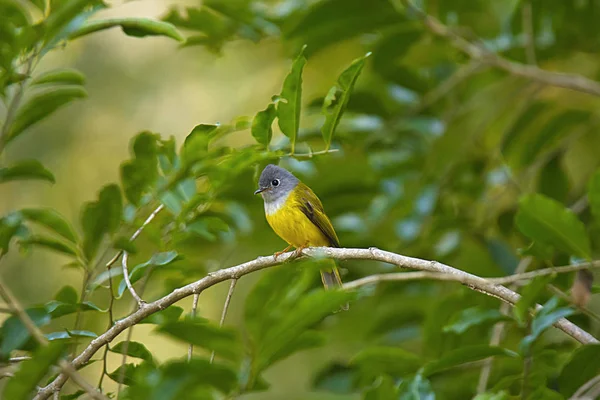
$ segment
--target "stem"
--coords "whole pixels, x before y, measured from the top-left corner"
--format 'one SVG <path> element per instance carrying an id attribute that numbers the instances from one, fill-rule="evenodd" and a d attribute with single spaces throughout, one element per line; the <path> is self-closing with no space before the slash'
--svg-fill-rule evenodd
<path id="1" fill-rule="evenodd" d="M 238 278 L 232 278 L 231 281 L 228 293 L 225 301 L 222 313 L 219 326 L 222 327 L 224 323 L 228 310 L 230 303 Z M 215 351 L 213 350 L 211 354 L 210 361 L 211 364 L 214 360 L 215 355 Z"/>
<path id="2" fill-rule="evenodd" d="M 199 293 L 195 293 L 193 299 L 193 301 L 191 313 L 192 318 L 196 317 L 197 308 L 199 300 Z M 188 363 L 191 359 L 193 354 L 193 344 L 190 343 L 188 349 Z"/>

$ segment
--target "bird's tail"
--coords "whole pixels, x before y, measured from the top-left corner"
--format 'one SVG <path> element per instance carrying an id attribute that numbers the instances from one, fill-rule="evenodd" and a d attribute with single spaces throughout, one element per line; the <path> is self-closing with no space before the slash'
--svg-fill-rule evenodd
<path id="1" fill-rule="evenodd" d="M 334 289 L 342 287 L 342 281 L 340 276 L 339 271 L 334 261 L 331 259 L 331 265 L 326 268 L 321 269 L 320 271 L 323 284 L 326 290 Z M 347 303 L 341 306 L 341 310 L 345 311 L 349 309 L 349 304 Z"/>

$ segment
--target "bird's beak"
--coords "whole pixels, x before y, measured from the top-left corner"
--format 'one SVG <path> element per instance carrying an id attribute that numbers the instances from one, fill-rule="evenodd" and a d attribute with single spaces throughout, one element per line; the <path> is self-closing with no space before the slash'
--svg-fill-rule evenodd
<path id="1" fill-rule="evenodd" d="M 264 187 L 266 188 L 260 188 L 254 192 L 254 195 L 260 194 L 261 193 L 268 189 L 269 188 Z"/>

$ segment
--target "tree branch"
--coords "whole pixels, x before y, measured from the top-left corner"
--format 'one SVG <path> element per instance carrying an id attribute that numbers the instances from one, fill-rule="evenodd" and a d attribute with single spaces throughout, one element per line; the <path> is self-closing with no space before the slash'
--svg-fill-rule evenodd
<path id="1" fill-rule="evenodd" d="M 436 18 L 429 15 L 420 9 L 416 7 L 408 0 L 400 0 L 406 9 L 414 14 L 422 20 L 427 29 L 436 35 L 449 39 L 454 46 L 472 58 L 481 62 L 482 64 L 491 66 L 505 71 L 513 75 L 521 77 L 547 85 L 569 89 L 589 94 L 596 96 L 600 96 L 600 83 L 580 75 L 565 73 L 548 71 L 532 65 L 526 65 L 509 60 L 489 50 L 480 44 L 471 42 L 453 31 Z M 396 5 L 396 0 L 392 3 Z"/>
<path id="2" fill-rule="evenodd" d="M 227 296 L 225 300 L 223 308 L 219 326 L 222 327 L 224 323 L 228 310 L 233 293 L 234 290 L 237 283 L 237 278 L 232 278 L 231 281 Z M 214 360 L 215 355 L 215 351 L 213 350 L 211 354 L 210 361 L 211 364 Z"/>
<path id="3" fill-rule="evenodd" d="M 294 252 L 288 252 L 276 258 L 272 256 L 262 257 L 239 265 L 209 273 L 206 277 L 175 290 L 163 297 L 146 305 L 124 318 L 118 321 L 107 331 L 91 341 L 81 354 L 72 361 L 74 368 L 80 368 L 85 365 L 98 350 L 111 341 L 126 329 L 138 323 L 145 318 L 168 307 L 176 302 L 226 280 L 237 279 L 247 274 L 284 263 L 294 257 Z M 303 250 L 303 254 L 312 257 L 325 257 L 343 260 L 370 260 L 379 261 L 395 265 L 401 268 L 413 269 L 431 273 L 442 274 L 452 276 L 455 280 L 465 284 L 472 289 L 496 298 L 513 305 L 519 300 L 520 295 L 503 286 L 494 284 L 485 279 L 438 262 L 409 257 L 373 248 L 367 249 L 339 248 L 309 248 Z M 597 339 L 569 321 L 563 318 L 556 322 L 555 326 L 581 343 L 598 343 Z M 51 383 L 39 391 L 36 400 L 46 399 L 56 390 L 63 386 L 67 379 L 66 374 L 61 374 Z"/>

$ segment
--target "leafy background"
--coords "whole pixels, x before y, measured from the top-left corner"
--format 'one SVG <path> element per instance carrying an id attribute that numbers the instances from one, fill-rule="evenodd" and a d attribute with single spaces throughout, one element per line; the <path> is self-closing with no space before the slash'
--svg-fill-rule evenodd
<path id="1" fill-rule="evenodd" d="M 416 17 L 399 4 L 383 0 L 259 1 L 239 0 L 174 3 L 143 1 L 109 4 L 59 0 L 23 2 L 0 0 L 0 62 L 4 122 L 23 81 L 26 93 L 8 132 L 4 132 L 0 162 L 0 247 L 10 251 L 2 258 L 2 277 L 59 349 L 35 349 L 36 356 L 48 363 L 106 330 L 110 296 L 103 264 L 122 248 L 131 253 L 132 278 L 147 300 L 157 298 L 212 271 L 280 250 L 285 246 L 265 223 L 261 199 L 252 195 L 261 166 L 274 160 L 291 169 L 319 195 L 345 247 L 375 247 L 425 259 L 434 259 L 481 276 L 510 276 L 525 258 L 531 270 L 596 258 L 600 190 L 597 97 L 513 76 L 469 59 L 447 40 L 432 35 Z M 230 392 L 247 399 L 423 398 L 473 398 L 485 357 L 495 356 L 485 398 L 567 398 L 598 372 L 598 346 L 580 346 L 548 326 L 562 315 L 598 336 L 597 298 L 570 305 L 569 288 L 589 290 L 587 273 L 538 278 L 518 291 L 527 295 L 514 313 L 501 314 L 499 302 L 453 283 L 420 281 L 369 286 L 357 294 L 322 293 L 314 264 L 300 262 L 243 277 L 236 288 L 224 329 L 217 327 L 228 284 L 221 284 L 202 293 L 196 319 L 190 318 L 191 298 L 134 329 L 131 344 L 125 347 L 126 332 L 112 343 L 103 384 L 104 392 L 115 393 L 119 379 L 128 387 L 122 396 L 147 399 L 150 393 L 204 399 Z M 516 62 L 598 78 L 598 3 L 594 2 L 513 1 L 422 1 L 417 5 L 463 35 Z M 35 346 L 16 318 L 3 313 L 1 356 L 28 354 Z M 393 270 L 389 265 L 359 261 L 342 263 L 344 281 Z M 129 314 L 132 304 L 120 275 L 114 278 L 114 317 Z M 128 238 L 160 202 L 167 207 L 132 246 Z M 0 382 L 26 398 L 35 384 L 18 377 Z M 104 370 L 101 351 L 81 373 L 95 383 Z M 493 323 L 506 320 L 505 338 L 497 348 L 488 346 Z M 329 314 L 349 296 L 355 296 L 349 312 Z M 36 55 L 31 79 L 22 74 L 32 53 Z M 531 320 L 527 311 L 535 301 L 546 307 Z M 196 346 L 196 359 L 184 361 L 189 342 Z M 120 368 L 123 351 L 134 357 Z M 78 393 L 70 383 L 61 394 Z M 214 349 L 217 363 L 206 361 Z"/>

